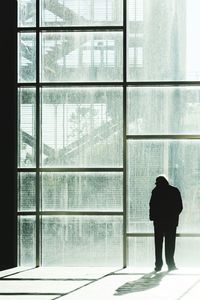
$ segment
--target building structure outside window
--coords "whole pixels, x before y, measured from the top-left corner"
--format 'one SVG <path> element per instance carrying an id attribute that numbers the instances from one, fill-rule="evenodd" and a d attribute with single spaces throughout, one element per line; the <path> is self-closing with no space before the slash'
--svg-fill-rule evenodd
<path id="1" fill-rule="evenodd" d="M 195 12 L 200 8 L 197 0 L 100 0 L 18 0 L 18 80 L 17 84 L 18 96 L 18 259 L 18 265 L 55 266 L 124 266 L 128 265 L 147 266 L 153 264 L 153 232 L 152 225 L 148 218 L 148 207 L 151 191 L 157 176 L 164 173 L 168 176 L 171 183 L 179 187 L 183 196 L 184 211 L 181 217 L 177 242 L 177 263 L 185 265 L 196 263 L 197 251 L 200 240 L 199 196 L 200 162 L 200 60 L 195 49 L 200 49 L 200 40 L 192 34 L 200 24 Z"/>

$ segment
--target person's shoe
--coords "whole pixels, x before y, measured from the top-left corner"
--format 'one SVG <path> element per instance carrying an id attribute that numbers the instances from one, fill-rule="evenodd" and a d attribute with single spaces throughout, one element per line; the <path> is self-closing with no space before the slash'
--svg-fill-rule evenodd
<path id="1" fill-rule="evenodd" d="M 161 267 L 155 267 L 154 271 L 157 272 L 161 271 Z"/>
<path id="2" fill-rule="evenodd" d="M 175 266 L 168 266 L 168 273 L 169 271 L 178 270 L 178 268 L 174 265 Z"/>

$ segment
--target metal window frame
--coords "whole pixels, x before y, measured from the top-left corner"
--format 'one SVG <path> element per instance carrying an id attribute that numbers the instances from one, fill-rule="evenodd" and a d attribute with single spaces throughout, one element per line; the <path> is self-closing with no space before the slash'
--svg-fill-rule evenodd
<path id="1" fill-rule="evenodd" d="M 19 88 L 32 87 L 36 87 L 36 168 L 26 168 L 16 167 L 17 173 L 28 172 L 34 172 L 36 175 L 36 211 L 17 211 L 17 217 L 22 216 L 28 216 L 32 215 L 36 216 L 36 265 L 38 268 L 41 264 L 41 245 L 42 235 L 41 220 L 42 216 L 52 215 L 61 216 L 78 216 L 123 216 L 123 267 L 127 267 L 128 255 L 128 238 L 135 237 L 153 237 L 153 233 L 133 233 L 127 232 L 127 144 L 128 140 L 147 140 L 151 139 L 162 140 L 168 139 L 175 140 L 200 140 L 200 135 L 196 134 L 154 135 L 133 135 L 127 134 L 127 87 L 141 88 L 146 87 L 200 87 L 200 81 L 128 81 L 127 76 L 127 0 L 123 0 L 123 26 L 84 26 L 46 27 L 40 26 L 40 0 L 36 0 L 36 27 L 17 27 L 16 32 L 16 36 L 20 33 L 36 33 L 36 82 L 19 82 L 16 78 L 16 90 Z M 123 163 L 122 167 L 110 168 L 79 168 L 75 167 L 59 168 L 46 168 L 40 167 L 40 139 L 41 135 L 40 120 L 40 88 L 45 87 L 91 87 L 89 86 L 104 87 L 122 87 L 123 91 Z M 40 82 L 40 36 L 41 32 L 51 33 L 56 32 L 123 32 L 123 80 L 114 82 Z M 40 211 L 41 198 L 40 179 L 41 174 L 47 172 L 119 172 L 123 173 L 123 211 Z M 200 237 L 200 233 L 177 233 L 177 237 Z M 16 107 L 16 114 L 18 114 L 18 110 Z M 18 151 L 18 142 L 17 144 L 17 149 Z"/>

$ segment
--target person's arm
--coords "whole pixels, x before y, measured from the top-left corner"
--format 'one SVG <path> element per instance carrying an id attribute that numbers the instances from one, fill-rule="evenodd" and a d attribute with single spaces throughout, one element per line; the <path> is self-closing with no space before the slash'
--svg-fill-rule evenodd
<path id="1" fill-rule="evenodd" d="M 177 194 L 177 201 L 178 199 L 177 204 L 177 209 L 179 215 L 183 209 L 182 199 L 180 191 L 178 189 Z"/>
<path id="2" fill-rule="evenodd" d="M 154 219 L 154 199 L 153 190 L 152 192 L 149 204 L 149 218 L 152 222 Z"/>

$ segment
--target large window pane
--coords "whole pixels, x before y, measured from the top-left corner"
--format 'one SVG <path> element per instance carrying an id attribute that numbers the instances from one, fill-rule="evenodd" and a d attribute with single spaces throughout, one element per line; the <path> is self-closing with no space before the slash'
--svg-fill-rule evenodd
<path id="1" fill-rule="evenodd" d="M 200 134 L 200 89 L 197 87 L 166 87 L 162 88 L 158 87 L 142 87 L 140 88 L 128 88 L 128 95 L 127 114 L 128 122 L 128 134 Z"/>
<path id="2" fill-rule="evenodd" d="M 18 167 L 35 167 L 35 148 L 36 143 L 35 120 L 35 96 L 36 98 L 35 88 L 20 88 L 18 91 Z"/>
<path id="3" fill-rule="evenodd" d="M 33 82 L 35 81 L 36 71 L 36 65 L 35 61 L 36 53 L 36 37 L 35 33 L 19 33 L 18 36 L 18 82 Z"/>
<path id="4" fill-rule="evenodd" d="M 128 261 L 128 265 L 136 267 L 145 267 L 143 268 L 149 267 L 154 268 L 155 261 L 154 244 L 154 237 L 129 237 L 128 240 L 128 255 L 129 259 Z M 175 257 L 175 261 L 178 267 L 199 267 L 200 265 L 199 259 L 200 239 L 199 237 L 177 237 L 176 240 Z M 167 266 L 165 262 L 165 257 L 164 262 L 163 270 L 167 269 Z M 164 250 L 163 255 L 164 257 Z"/>
<path id="5" fill-rule="evenodd" d="M 122 33 L 118 32 L 119 33 L 114 32 L 110 33 L 106 32 L 102 33 L 98 32 L 94 33 L 76 32 L 71 33 L 43 33 L 41 37 L 41 47 L 42 51 L 41 62 L 41 66 L 42 82 L 56 82 L 60 81 L 64 82 L 71 81 L 118 81 L 122 80 Z"/>
<path id="6" fill-rule="evenodd" d="M 42 152 L 42 161 L 44 166 L 75 166 L 79 167 L 84 166 L 122 166 L 122 89 L 117 87 L 113 88 L 96 88 L 80 88 L 70 88 L 42 89 L 42 141 L 43 145 Z"/>
<path id="7" fill-rule="evenodd" d="M 33 216 L 21 216 L 19 217 L 18 218 L 18 264 L 22 266 L 35 266 L 36 262 L 36 238 L 35 217 Z"/>
<path id="8" fill-rule="evenodd" d="M 200 38 L 198 32 L 200 25 L 199 13 L 200 5 L 199 0 L 156 0 L 152 1 L 146 0 L 128 0 L 128 7 L 128 79 L 133 81 L 174 80 L 200 80 Z"/>
<path id="9" fill-rule="evenodd" d="M 42 226 L 42 241 L 43 245 L 42 250 L 43 266 L 118 266 L 122 266 L 122 217 L 91 217 L 87 216 L 75 217 L 70 216 L 66 217 L 50 217 L 44 216 Z"/>
<path id="10" fill-rule="evenodd" d="M 42 179 L 42 201 L 43 199 L 42 208 L 44 210 L 80 210 L 93 211 L 91 210 L 100 211 L 122 211 L 122 174 L 116 173 L 44 173 Z"/>
<path id="11" fill-rule="evenodd" d="M 30 173 L 25 172 L 27 173 L 18 173 L 18 210 L 21 211 L 34 211 L 36 208 L 36 175 L 37 174 L 28 172 Z"/>
<path id="12" fill-rule="evenodd" d="M 62 1 L 56 0 L 55 1 L 49 0 L 42 0 L 42 21 L 41 19 L 42 26 L 57 26 L 84 25 L 93 25 L 91 26 L 100 25 L 122 25 L 122 17 L 123 13 L 122 8 L 122 0 L 85 0 L 66 0 Z"/>
<path id="13" fill-rule="evenodd" d="M 18 26 L 21 27 L 32 27 L 36 25 L 36 1 L 34 0 L 19 0 L 17 1 L 18 5 Z"/>
<path id="14" fill-rule="evenodd" d="M 152 222 L 149 221 L 149 202 L 152 190 L 155 186 L 155 178 L 160 174 L 165 174 L 168 176 L 170 184 L 177 186 L 180 190 L 183 200 L 183 211 L 180 217 L 180 221 L 178 229 L 179 232 L 199 232 L 200 224 L 200 211 L 199 200 L 200 190 L 199 186 L 200 176 L 200 142 L 193 140 L 179 140 L 175 141 L 171 140 L 151 140 L 143 141 L 138 140 L 128 142 L 128 228 L 129 232 L 152 232 Z"/>
<path id="15" fill-rule="evenodd" d="M 152 237 L 130 237 L 127 239 L 128 243 L 128 265 L 141 268 L 145 268 L 152 267 L 153 270 L 153 268 L 155 263 L 154 250 L 154 238 Z"/>

